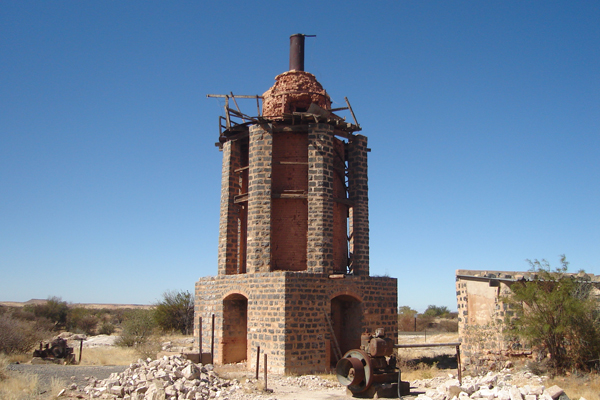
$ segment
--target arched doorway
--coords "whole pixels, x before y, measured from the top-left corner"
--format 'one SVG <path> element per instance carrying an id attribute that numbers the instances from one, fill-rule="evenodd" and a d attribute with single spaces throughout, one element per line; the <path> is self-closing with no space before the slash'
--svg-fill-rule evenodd
<path id="1" fill-rule="evenodd" d="M 363 320 L 361 302 L 357 298 L 347 295 L 341 295 L 331 299 L 331 319 L 335 336 L 339 345 L 342 355 L 352 349 L 356 349 L 360 348 L 360 337 L 362 332 Z M 338 360 L 334 355 L 335 351 L 332 350 L 331 365 L 334 366 Z M 335 346 L 333 339 L 331 345 Z"/>
<path id="2" fill-rule="evenodd" d="M 223 334 L 222 341 L 223 357 L 222 361 L 224 364 L 241 362 L 247 359 L 247 348 L 248 300 L 243 294 L 232 294 L 223 299 Z"/>

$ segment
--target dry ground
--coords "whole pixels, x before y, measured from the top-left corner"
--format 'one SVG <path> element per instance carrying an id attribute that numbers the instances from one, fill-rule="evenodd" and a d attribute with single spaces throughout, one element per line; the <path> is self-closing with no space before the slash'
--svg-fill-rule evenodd
<path id="1" fill-rule="evenodd" d="M 27 364 L 30 358 L 27 354 L 10 360 L 5 357 L 0 357 L 0 399 L 13 400 L 27 400 L 31 399 L 42 400 L 53 399 L 61 388 L 73 382 L 81 383 L 85 376 L 95 375 L 99 378 L 113 371 L 118 364 L 123 368 L 140 357 L 132 350 L 107 345 L 83 349 L 82 366 L 51 366 L 47 368 Z M 268 388 L 273 390 L 272 394 L 258 390 L 248 394 L 247 398 L 260 400 L 275 399 L 289 400 L 296 399 L 342 400 L 349 398 L 344 387 L 338 385 L 334 374 L 323 374 L 317 376 L 331 383 L 331 388 L 324 387 L 311 383 L 309 377 L 289 377 L 270 374 L 268 378 Z M 416 379 L 425 379 L 457 373 L 455 366 L 437 364 L 431 367 L 431 360 L 447 359 L 452 360 L 455 354 L 455 347 L 437 347 L 420 349 L 399 349 L 399 356 L 402 368 L 402 379 L 412 381 Z M 588 400 L 600 400 L 600 379 L 597 375 L 561 377 L 548 381 L 547 387 L 556 384 L 564 389 L 571 399 L 578 399 L 583 396 Z M 423 334 L 415 335 L 399 336 L 399 343 L 404 344 L 457 342 L 457 334 L 428 334 L 426 339 Z M 249 381 L 254 378 L 254 372 L 246 370 L 242 363 L 224 366 L 219 366 L 215 369 L 221 377 Z M 160 339 L 161 342 L 170 341 L 177 345 L 178 340 L 189 341 L 189 337 L 172 336 Z M 7 364 L 18 360 L 22 364 L 17 371 L 11 371 Z M 262 371 L 256 387 L 260 389 L 264 387 Z M 413 359 L 420 359 L 421 363 L 408 363 Z M 3 374 L 7 379 L 1 380 Z"/>

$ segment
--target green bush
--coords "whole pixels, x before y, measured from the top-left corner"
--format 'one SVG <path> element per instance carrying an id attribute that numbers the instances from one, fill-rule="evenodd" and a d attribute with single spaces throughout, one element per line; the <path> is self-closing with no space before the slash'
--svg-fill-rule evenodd
<path id="1" fill-rule="evenodd" d="M 98 323 L 98 318 L 94 315 L 87 315 L 80 319 L 77 325 L 77 330 L 86 334 L 87 335 L 96 335 L 96 330 Z"/>
<path id="2" fill-rule="evenodd" d="M 424 316 L 433 317 L 443 317 L 445 318 L 449 316 L 450 312 L 450 310 L 445 306 L 441 306 L 429 305 L 425 312 L 423 314 Z"/>
<path id="3" fill-rule="evenodd" d="M 193 329 L 194 307 L 194 300 L 192 295 L 188 292 L 178 292 L 168 291 L 163 294 L 163 300 L 157 303 L 154 310 L 154 317 L 159 327 L 164 331 L 178 331 L 185 335 L 191 334 Z"/>
<path id="4" fill-rule="evenodd" d="M 45 304 L 39 304 L 32 306 L 27 306 L 25 311 L 32 311 L 36 318 L 45 318 L 52 322 L 55 326 L 55 329 L 60 329 L 66 327 L 69 308 L 66 302 L 61 300 L 61 297 L 49 297 Z"/>
<path id="5" fill-rule="evenodd" d="M 103 322 L 98 331 L 98 334 L 105 335 L 111 335 L 115 332 L 116 328 L 112 323 L 108 322 Z"/>
<path id="6" fill-rule="evenodd" d="M 131 347 L 145 343 L 150 338 L 157 327 L 154 319 L 152 310 L 131 310 L 127 313 L 122 325 L 122 334 L 116 342 L 117 345 L 127 347 Z"/>
<path id="7" fill-rule="evenodd" d="M 508 334 L 517 336 L 526 342 L 539 348 L 550 355 L 549 364 L 550 368 L 559 373 L 574 369 L 589 370 L 594 363 L 598 364 L 598 354 L 600 354 L 600 317 L 598 299 L 592 294 L 593 286 L 588 276 L 582 272 L 576 275 L 567 273 L 568 263 L 564 255 L 560 257 L 562 266 L 553 271 L 546 260 L 528 261 L 534 274 L 533 279 L 515 282 L 511 287 L 512 294 L 503 299 L 514 313 L 514 317 L 507 316 L 506 322 Z"/>
<path id="8" fill-rule="evenodd" d="M 72 307 L 68 309 L 67 322 L 66 328 L 70 331 L 74 331 L 80 333 L 84 333 L 88 335 L 93 335 L 96 333 L 96 329 L 99 322 L 98 318 L 93 311 L 82 307 Z"/>

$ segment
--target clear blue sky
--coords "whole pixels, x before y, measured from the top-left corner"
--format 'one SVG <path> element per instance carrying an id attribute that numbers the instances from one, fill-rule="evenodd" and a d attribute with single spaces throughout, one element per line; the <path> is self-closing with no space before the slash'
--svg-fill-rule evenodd
<path id="1" fill-rule="evenodd" d="M 398 277 L 399 303 L 423 311 L 430 303 L 456 309 L 454 273 L 458 269 L 527 270 L 525 259 L 546 258 L 557 267 L 559 255 L 565 253 L 572 267 L 600 275 L 600 5 L 599 1 L 475 1 L 304 2 L 194 1 L 2 1 L 0 15 L 0 300 L 22 301 L 56 295 L 70 302 L 153 303 L 166 290 L 193 290 L 197 278 L 216 274 L 221 155 L 214 145 L 218 138 L 217 117 L 223 113 L 219 100 L 206 98 L 207 93 L 263 94 L 273 83 L 276 75 L 288 69 L 289 36 L 294 33 L 317 34 L 306 42 L 306 70 L 315 74 L 339 107 L 347 95 L 370 145 L 371 274 Z M 250 115 L 255 105 L 242 105 Z"/>

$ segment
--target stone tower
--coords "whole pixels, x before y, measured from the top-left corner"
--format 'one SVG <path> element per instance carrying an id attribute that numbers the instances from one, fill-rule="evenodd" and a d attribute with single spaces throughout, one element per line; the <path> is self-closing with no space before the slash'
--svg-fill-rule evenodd
<path id="1" fill-rule="evenodd" d="M 200 337 L 200 318 L 202 318 L 203 348 L 210 348 L 211 315 L 215 314 L 214 363 L 247 362 L 250 369 L 255 364 L 257 347 L 268 354 L 270 370 L 281 373 L 303 373 L 329 370 L 346 351 L 360 346 L 360 333 L 384 327 L 390 337 L 397 339 L 397 282 L 395 278 L 369 276 L 369 229 L 368 214 L 367 137 L 354 133 L 361 130 L 355 120 L 353 125 L 332 112 L 351 108 L 332 110 L 330 97 L 313 75 L 304 71 L 304 34 L 291 36 L 290 70 L 277 76 L 275 84 L 262 95 L 262 113 L 253 118 L 226 106 L 227 117 L 221 117 L 226 123 L 220 133 L 219 146 L 223 154 L 218 262 L 218 276 L 201 278 L 195 285 L 195 336 Z M 261 96 L 231 96 L 226 100 L 246 97 L 261 98 Z M 233 122 L 234 117 L 241 119 L 240 123 Z"/>

